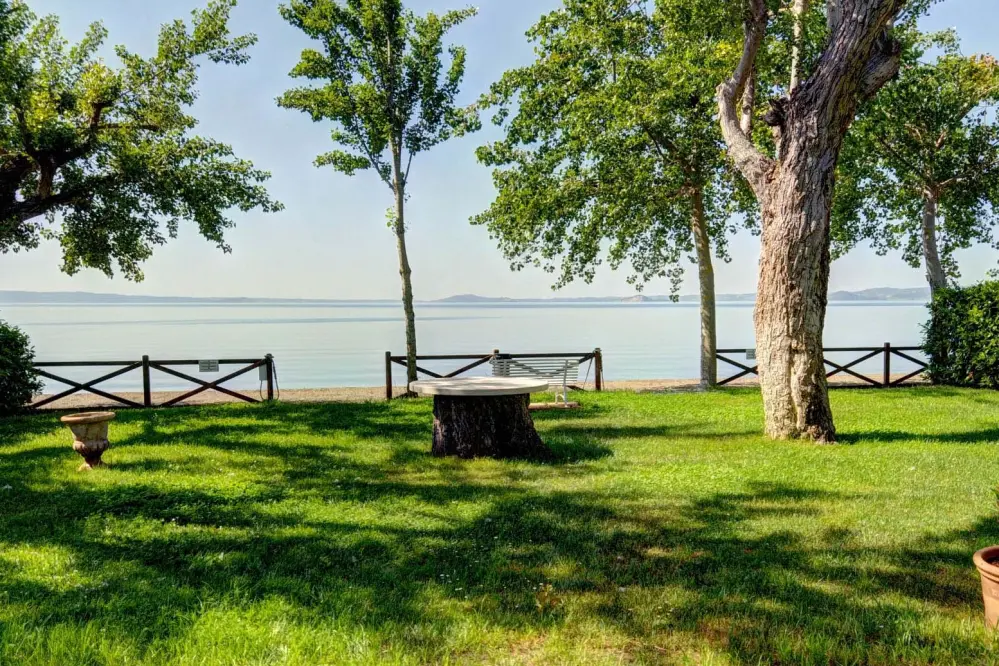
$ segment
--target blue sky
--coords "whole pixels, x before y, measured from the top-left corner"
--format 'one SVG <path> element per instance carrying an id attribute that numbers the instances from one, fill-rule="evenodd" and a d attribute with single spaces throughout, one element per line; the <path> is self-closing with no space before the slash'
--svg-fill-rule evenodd
<path id="1" fill-rule="evenodd" d="M 145 267 L 146 281 L 138 285 L 89 270 L 71 278 L 58 272 L 59 250 L 50 244 L 28 254 L 0 256 L 0 289 L 101 291 L 158 295 L 295 297 L 300 298 L 395 298 L 399 292 L 394 240 L 385 223 L 385 210 L 391 203 L 391 192 L 370 172 L 352 178 L 311 166 L 315 155 L 329 149 L 328 128 L 296 112 L 277 108 L 273 99 L 293 84 L 287 74 L 308 42 L 277 15 L 278 0 L 241 0 L 232 21 L 235 32 L 254 32 L 261 38 L 248 65 L 238 68 L 205 65 L 200 85 L 202 96 L 194 112 L 201 121 L 199 132 L 233 144 L 238 154 L 274 173 L 269 190 L 287 206 L 280 215 L 240 214 L 228 239 L 235 252 L 224 256 L 187 225 L 178 240 L 159 250 Z M 439 147 L 414 162 L 408 213 L 410 248 L 417 299 L 428 299 L 466 292 L 517 297 L 550 296 L 550 276 L 537 269 L 513 274 L 483 228 L 471 227 L 467 219 L 487 207 L 494 196 L 489 171 L 475 162 L 474 148 L 496 136 L 490 125 L 483 132 Z M 471 102 L 508 68 L 528 63 L 533 53 L 523 34 L 545 12 L 559 5 L 558 0 L 479 0 L 480 14 L 452 33 L 452 40 L 469 47 L 464 102 Z M 66 37 L 76 41 L 91 21 L 102 20 L 110 31 L 109 45 L 121 43 L 140 53 L 153 48 L 159 25 L 203 4 L 198 0 L 28 0 L 36 12 L 60 15 Z M 966 53 L 998 52 L 999 17 L 994 0 L 944 0 L 923 23 L 926 29 L 957 27 Z M 832 289 L 857 289 L 876 286 L 924 286 L 922 271 L 907 267 L 898 256 L 880 257 L 860 248 L 833 265 Z M 755 291 L 758 240 L 746 234 L 731 241 L 732 263 L 716 265 L 719 292 Z M 563 295 L 631 295 L 625 274 L 602 270 L 593 285 L 578 284 L 562 290 Z M 987 247 L 963 252 L 960 258 L 966 281 L 979 280 L 995 263 L 995 252 Z M 418 12 L 464 7 L 460 0 L 413 0 L 408 4 Z M 646 293 L 666 293 L 668 284 L 651 283 Z M 683 292 L 695 293 L 692 270 Z"/>

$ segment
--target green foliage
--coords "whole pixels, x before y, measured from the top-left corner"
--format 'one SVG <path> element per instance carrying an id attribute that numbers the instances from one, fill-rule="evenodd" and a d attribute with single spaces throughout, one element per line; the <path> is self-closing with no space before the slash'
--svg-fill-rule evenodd
<path id="1" fill-rule="evenodd" d="M 431 664 L 741 666 L 768 664 L 896 666 L 986 665 L 999 663 L 999 642 L 982 621 L 981 592 L 970 553 L 999 540 L 992 489 L 999 477 L 999 393 L 927 387 L 884 391 L 842 390 L 831 395 L 841 435 L 851 446 L 831 447 L 767 441 L 760 431 L 762 405 L 757 390 L 728 390 L 697 394 L 587 393 L 580 411 L 534 413 L 539 433 L 557 454 L 554 462 L 440 460 L 429 455 L 433 420 L 430 400 L 351 404 L 284 404 L 121 411 L 111 425 L 108 468 L 81 475 L 68 432 L 53 413 L 0 421 L 0 664 L 15 666 L 427 665 Z"/>
<path id="2" fill-rule="evenodd" d="M 527 34 L 536 45 L 537 60 L 531 65 L 506 72 L 479 104 L 497 109 L 492 122 L 504 129 L 506 138 L 478 149 L 479 162 L 491 167 L 498 196 L 489 209 L 471 221 L 487 227 L 515 271 L 532 264 L 557 275 L 556 288 L 579 278 L 590 281 L 605 257 L 614 270 L 628 261 L 634 272 L 629 281 L 640 285 L 656 277 L 669 277 L 676 288 L 683 274 L 682 260 L 694 252 L 691 225 L 698 191 L 703 199 L 705 219 L 717 253 L 726 257 L 726 234 L 734 230 L 730 218 L 737 209 L 747 210 L 751 196 L 738 197 L 739 182 L 728 167 L 716 119 L 714 89 L 737 57 L 741 42 L 736 7 L 724 8 L 711 3 L 657 2 L 622 0 L 567 0 L 563 7 L 544 16 Z"/>
<path id="3" fill-rule="evenodd" d="M 999 389 L 999 281 L 983 282 L 973 287 L 936 290 L 930 307 L 931 318 L 925 329 L 924 344 L 931 359 L 929 373 L 933 382 L 939 384 Z"/>
<path id="4" fill-rule="evenodd" d="M 938 202 L 936 233 L 943 270 L 951 279 L 961 276 L 954 252 L 981 242 L 999 248 L 994 232 L 999 219 L 999 127 L 994 115 L 999 103 L 999 63 L 991 56 L 965 56 L 960 53 L 957 36 L 951 31 L 910 39 L 899 77 L 888 85 L 863 109 L 846 140 L 841 158 L 832 223 L 833 252 L 840 256 L 865 239 L 880 254 L 900 249 L 906 262 L 916 268 L 923 260 L 923 212 L 928 196 Z M 926 50 L 934 47 L 944 52 L 931 62 L 922 61 Z"/>
<path id="5" fill-rule="evenodd" d="M 43 387 L 33 368 L 34 351 L 26 334 L 16 327 L 0 320 L 0 416 L 6 416 L 20 412 L 31 400 L 34 395 L 40 393 Z"/>
<path id="6" fill-rule="evenodd" d="M 329 166 L 348 175 L 371 168 L 395 191 L 404 191 L 413 156 L 453 137 L 479 129 L 477 113 L 454 104 L 465 72 L 466 50 L 462 47 L 448 46 L 450 64 L 445 72 L 443 39 L 447 32 L 477 13 L 473 8 L 419 16 L 403 8 L 401 0 L 295 0 L 281 7 L 282 17 L 321 45 L 321 50 L 307 49 L 290 75 L 318 82 L 316 86 L 293 88 L 279 98 L 279 106 L 306 112 L 315 121 L 331 121 L 334 125 L 331 137 L 337 148 L 316 158 L 316 166 Z"/>
<path id="7" fill-rule="evenodd" d="M 115 70 L 96 54 L 108 34 L 100 23 L 94 23 L 79 44 L 70 46 L 60 34 L 57 17 L 36 17 L 22 0 L 0 0 L 0 101 L 5 111 L 0 117 L 0 253 L 35 248 L 43 237 L 58 240 L 64 252 L 63 270 L 71 274 L 90 266 L 112 276 L 116 264 L 128 279 L 142 279 L 140 264 L 151 255 L 154 247 L 177 235 L 180 221 L 193 221 L 203 236 L 228 252 L 223 233 L 233 224 L 227 213 L 232 209 L 278 211 L 261 184 L 270 176 L 235 156 L 230 146 L 191 134 L 198 122 L 186 112 L 197 98 L 198 71 L 202 60 L 237 65 L 247 61 L 247 49 L 257 40 L 253 35 L 230 37 L 227 19 L 236 0 L 211 0 L 205 9 L 194 12 L 190 27 L 180 20 L 163 26 L 154 55 L 146 59 L 120 46 L 115 49 L 122 66 Z"/>

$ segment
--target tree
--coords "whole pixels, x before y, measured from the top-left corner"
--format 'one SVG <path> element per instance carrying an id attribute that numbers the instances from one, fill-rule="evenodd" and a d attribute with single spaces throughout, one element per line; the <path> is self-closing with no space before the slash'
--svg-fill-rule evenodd
<path id="1" fill-rule="evenodd" d="M 480 128 L 477 113 L 454 105 L 465 70 L 465 48 L 449 46 L 450 66 L 444 72 L 443 39 L 447 32 L 475 14 L 476 9 L 453 10 L 441 16 L 431 13 L 421 17 L 403 8 L 401 0 L 318 0 L 295 0 L 281 7 L 282 17 L 321 45 L 321 51 L 306 49 L 291 76 L 321 82 L 319 87 L 301 87 L 286 92 L 277 102 L 283 107 L 307 112 L 314 121 L 333 121 L 332 141 L 341 148 L 317 157 L 316 166 L 329 166 L 349 176 L 361 170 L 373 169 L 394 194 L 394 207 L 388 216 L 396 237 L 406 323 L 407 382 L 416 381 L 416 336 L 411 269 L 406 246 L 405 202 L 413 157 L 449 139 Z"/>
<path id="2" fill-rule="evenodd" d="M 236 0 L 212 0 L 205 9 L 194 12 L 190 28 L 180 20 L 162 27 L 156 54 L 146 59 L 120 46 L 115 50 L 122 66 L 114 70 L 95 55 L 107 36 L 102 24 L 94 23 L 80 43 L 71 47 L 60 35 L 57 17 L 37 18 L 21 0 L 0 0 L 0 196 L 0 253 L 36 248 L 41 239 L 55 239 L 63 246 L 63 270 L 72 275 L 84 267 L 96 268 L 111 276 L 116 264 L 128 279 L 142 279 L 140 264 L 151 255 L 153 248 L 176 236 L 180 220 L 194 221 L 203 236 L 228 252 L 223 232 L 232 225 L 229 209 L 276 211 L 279 207 L 261 185 L 270 175 L 235 157 L 230 146 L 190 134 L 198 122 L 186 112 L 197 98 L 198 71 L 202 60 L 238 65 L 244 63 L 255 36 L 230 37 L 227 20 Z"/>
<path id="3" fill-rule="evenodd" d="M 745 0 L 743 53 L 731 77 L 719 86 L 717 94 L 722 130 L 731 158 L 752 187 L 762 210 L 762 243 L 755 320 L 757 353 L 768 435 L 776 438 L 805 437 L 824 442 L 835 441 L 835 428 L 829 403 L 822 351 L 822 338 L 827 300 L 830 254 L 830 214 L 835 187 L 836 168 L 845 136 L 862 101 L 869 99 L 897 74 L 900 64 L 901 44 L 893 35 L 893 27 L 904 9 L 903 23 L 925 2 L 900 0 L 828 0 L 825 4 L 826 21 L 823 35 L 811 37 L 823 45 L 813 60 L 803 62 L 799 84 L 771 101 L 772 109 L 765 117 L 775 136 L 775 153 L 769 154 L 755 143 L 740 121 L 738 104 L 750 80 L 771 20 L 767 0 Z"/>
<path id="4" fill-rule="evenodd" d="M 953 252 L 976 243 L 989 243 L 999 249 L 999 243 L 993 236 L 999 204 L 999 124 L 993 114 L 999 102 L 999 64 L 993 56 L 961 56 L 955 34 L 947 33 L 923 40 L 898 79 L 888 84 L 864 110 L 848 135 L 844 148 L 832 224 L 834 254 L 843 254 L 861 239 L 868 239 L 880 254 L 902 248 L 905 261 L 914 267 L 924 266 L 929 287 L 935 292 L 960 275 Z M 920 62 L 924 49 L 936 42 L 945 52 L 933 62 Z"/>
<path id="5" fill-rule="evenodd" d="M 557 275 L 556 289 L 578 278 L 590 282 L 605 256 L 613 270 L 628 261 L 634 271 L 628 282 L 640 286 L 656 277 L 669 277 L 675 294 L 683 275 L 683 260 L 690 255 L 698 268 L 701 311 L 701 382 L 707 386 L 716 383 L 715 289 L 711 250 L 726 259 L 726 234 L 734 229 L 729 221 L 737 207 L 737 178 L 728 165 L 714 112 L 713 86 L 732 62 L 722 47 L 732 26 L 720 8 L 691 15 L 677 2 L 659 1 L 653 13 L 648 2 L 631 0 L 566 0 L 564 7 L 543 17 L 527 34 L 536 45 L 537 60 L 528 66 L 508 71 L 482 100 L 483 105 L 499 107 L 493 121 L 504 128 L 506 138 L 478 149 L 481 163 L 494 167 L 493 180 L 499 194 L 488 210 L 471 220 L 487 227 L 516 271 L 531 263 Z"/>

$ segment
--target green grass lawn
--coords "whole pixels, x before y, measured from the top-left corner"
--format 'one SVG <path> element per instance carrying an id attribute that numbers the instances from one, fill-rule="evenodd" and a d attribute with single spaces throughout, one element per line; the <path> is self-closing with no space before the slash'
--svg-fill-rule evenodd
<path id="1" fill-rule="evenodd" d="M 65 666 L 109 664 L 622 664 L 999 664 L 999 643 L 983 628 L 979 582 L 970 558 L 974 550 L 999 541 L 999 521 L 993 489 L 999 482 L 999 393 L 926 389 L 833 392 L 841 445 L 764 441 L 759 393 L 749 390 L 677 395 L 586 394 L 580 411 L 535 415 L 540 433 L 556 452 L 555 463 L 441 460 L 430 457 L 430 402 L 237 406 L 118 413 L 105 469 L 83 474 L 55 414 L 0 422 L 0 664 Z"/>

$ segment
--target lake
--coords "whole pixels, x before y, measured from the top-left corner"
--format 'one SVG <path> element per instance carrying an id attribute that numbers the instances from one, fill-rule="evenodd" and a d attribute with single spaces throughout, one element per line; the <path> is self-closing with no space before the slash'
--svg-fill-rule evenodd
<path id="1" fill-rule="evenodd" d="M 4 305 L 0 302 L 0 317 L 23 328 L 32 338 L 38 361 L 139 360 L 144 353 L 153 358 L 258 358 L 269 352 L 275 356 L 280 385 L 285 388 L 376 386 L 384 383 L 384 351 L 404 354 L 404 328 L 401 306 L 383 302 L 341 304 L 276 304 Z M 489 353 L 493 348 L 512 353 L 541 352 L 586 352 L 600 346 L 604 353 L 605 376 L 608 380 L 686 378 L 698 377 L 698 308 L 696 303 L 504 303 L 496 304 L 418 304 L 418 344 L 422 354 Z M 843 302 L 829 305 L 825 338 L 825 346 L 919 345 L 928 311 L 923 303 L 893 302 Z M 720 348 L 753 348 L 752 304 L 725 303 L 718 307 L 718 335 Z M 112 390 L 141 390 L 137 371 L 101 385 Z M 186 383 L 155 372 L 153 390 L 185 388 Z M 66 370 L 65 375 L 82 381 L 103 374 L 94 368 Z M 880 371 L 880 356 L 860 367 L 866 372 Z M 257 386 L 254 373 L 233 386 Z M 900 359 L 893 359 L 893 368 L 903 373 L 909 367 Z M 454 369 L 462 364 L 426 364 L 432 369 Z M 405 380 L 401 366 L 396 373 L 397 384 Z M 721 367 L 722 377 L 733 372 Z"/>

